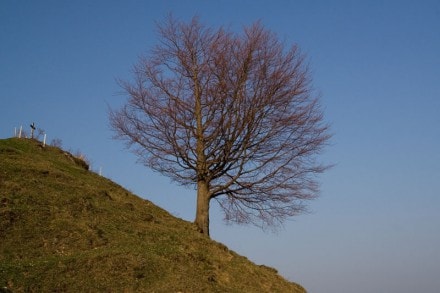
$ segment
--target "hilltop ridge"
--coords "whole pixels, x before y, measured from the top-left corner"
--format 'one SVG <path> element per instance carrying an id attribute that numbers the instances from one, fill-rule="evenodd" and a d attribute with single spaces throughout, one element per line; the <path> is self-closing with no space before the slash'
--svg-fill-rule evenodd
<path id="1" fill-rule="evenodd" d="M 79 291 L 96 292 L 306 292 L 300 285 L 285 280 L 272 268 L 257 265 L 222 245 L 197 232 L 193 224 L 174 217 L 149 201 L 136 196 L 110 180 L 88 170 L 88 165 L 82 160 L 56 147 L 42 145 L 36 140 L 12 138 L 0 140 L 0 291 L 13 292 L 75 292 Z"/>

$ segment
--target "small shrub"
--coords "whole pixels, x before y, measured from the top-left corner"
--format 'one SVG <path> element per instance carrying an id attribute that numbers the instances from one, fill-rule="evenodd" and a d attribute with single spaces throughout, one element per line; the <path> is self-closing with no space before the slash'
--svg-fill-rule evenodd
<path id="1" fill-rule="evenodd" d="M 62 140 L 58 138 L 54 138 L 54 140 L 53 138 L 50 144 L 51 146 L 59 148 L 62 148 Z"/>

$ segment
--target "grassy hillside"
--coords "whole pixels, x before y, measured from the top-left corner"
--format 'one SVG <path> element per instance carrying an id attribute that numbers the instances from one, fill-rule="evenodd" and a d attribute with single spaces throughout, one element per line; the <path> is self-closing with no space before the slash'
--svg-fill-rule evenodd
<path id="1" fill-rule="evenodd" d="M 287 281 L 278 275 L 275 269 L 256 265 L 222 245 L 197 232 L 191 223 L 178 219 L 146 200 L 137 197 L 113 182 L 88 170 L 83 161 L 57 148 L 48 146 L 44 147 L 34 140 L 12 138 L 0 141 L 0 292 L 218 292 L 306 292 L 298 285 Z"/>

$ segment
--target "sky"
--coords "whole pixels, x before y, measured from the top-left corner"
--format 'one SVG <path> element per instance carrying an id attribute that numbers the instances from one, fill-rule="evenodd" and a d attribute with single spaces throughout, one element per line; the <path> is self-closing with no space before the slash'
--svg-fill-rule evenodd
<path id="1" fill-rule="evenodd" d="M 212 27 L 227 26 L 236 32 L 258 20 L 288 45 L 298 44 L 307 57 L 311 70 L 314 88 L 319 92 L 326 119 L 334 136 L 319 160 L 336 165 L 320 176 L 321 196 L 308 204 L 310 212 L 291 219 L 277 232 L 264 231 L 252 226 L 226 225 L 216 203 L 211 206 L 211 237 L 254 262 L 276 268 L 286 279 L 300 283 L 311 293 L 372 292 L 438 292 L 440 283 L 440 1 L 322 1 L 304 0 L 134 1 L 0 0 L 0 138 L 10 138 L 21 125 L 29 134 L 31 121 L 46 132 L 48 144 L 54 139 L 60 139 L 64 149 L 83 153 L 90 160 L 92 168 L 138 195 L 149 200 L 180 218 L 193 222 L 195 214 L 195 192 L 173 184 L 170 180 L 136 163 L 137 158 L 125 148 L 123 142 L 112 139 L 113 133 L 109 127 L 108 110 L 124 104 L 126 98 L 117 83 L 117 79 L 130 80 L 132 66 L 157 43 L 156 25 L 170 13 L 186 22 L 197 14 L 203 23 Z"/>

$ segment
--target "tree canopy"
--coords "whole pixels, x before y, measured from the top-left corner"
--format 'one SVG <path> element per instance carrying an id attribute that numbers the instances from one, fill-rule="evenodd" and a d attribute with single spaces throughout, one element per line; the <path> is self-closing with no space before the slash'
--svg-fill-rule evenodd
<path id="1" fill-rule="evenodd" d="M 204 25 L 196 17 L 186 24 L 171 17 L 158 26 L 159 44 L 139 61 L 134 68 L 133 80 L 120 82 L 129 99 L 123 107 L 110 113 L 110 120 L 117 137 L 126 141 L 144 165 L 170 178 L 181 185 L 193 187 L 197 190 L 197 210 L 195 222 L 202 233 L 209 234 L 209 207 L 211 198 L 217 200 L 224 212 L 226 220 L 241 223 L 253 223 L 260 226 L 277 224 L 305 210 L 305 202 L 316 197 L 319 189 L 316 175 L 324 171 L 327 167 L 318 162 L 317 157 L 330 137 L 318 99 L 313 90 L 305 58 L 296 44 L 288 48 L 258 22 L 245 28 L 240 34 L 223 28 L 215 28 Z"/>

